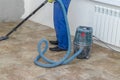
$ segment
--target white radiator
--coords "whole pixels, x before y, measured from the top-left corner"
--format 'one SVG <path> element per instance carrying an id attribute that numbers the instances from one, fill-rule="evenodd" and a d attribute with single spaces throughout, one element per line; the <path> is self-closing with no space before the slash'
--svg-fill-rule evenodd
<path id="1" fill-rule="evenodd" d="M 96 5 L 94 8 L 95 15 L 94 13 L 93 27 L 94 31 L 93 34 L 97 37 L 103 41 L 113 45 L 116 46 L 120 47 L 120 10 L 113 9 L 101 6 Z"/>

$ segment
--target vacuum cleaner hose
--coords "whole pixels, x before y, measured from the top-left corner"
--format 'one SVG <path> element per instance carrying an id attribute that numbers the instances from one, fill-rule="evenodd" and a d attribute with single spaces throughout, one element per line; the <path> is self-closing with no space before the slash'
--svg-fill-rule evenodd
<path id="1" fill-rule="evenodd" d="M 66 64 L 67 64 L 76 58 L 76 56 L 77 56 L 82 52 L 83 48 L 82 48 L 72 56 L 69 58 L 68 57 L 70 56 L 71 50 L 71 39 L 69 26 L 68 22 L 67 15 L 65 8 L 61 0 L 57 0 L 61 6 L 61 7 L 63 11 L 64 16 L 67 28 L 68 40 L 68 44 L 69 44 L 67 53 L 66 53 L 64 57 L 58 61 L 54 61 L 49 59 L 44 56 L 44 55 L 48 48 L 48 41 L 45 39 L 40 40 L 38 44 L 38 49 L 39 55 L 35 58 L 34 63 L 39 66 L 47 68 L 51 68 Z M 41 58 L 45 61 L 49 63 L 47 64 L 45 64 L 37 61 Z M 41 49 L 42 43 L 45 43 L 45 47 L 42 51 Z"/>

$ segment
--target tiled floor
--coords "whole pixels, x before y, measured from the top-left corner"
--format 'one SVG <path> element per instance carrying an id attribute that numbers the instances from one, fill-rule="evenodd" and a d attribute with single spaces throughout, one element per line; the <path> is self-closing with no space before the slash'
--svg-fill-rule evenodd
<path id="1" fill-rule="evenodd" d="M 45 26 L 35 23 L 29 21 L 26 23 L 15 32 L 11 35 L 9 39 L 5 41 L 1 41 L 0 44 L 0 80 L 120 80 L 120 53 L 116 52 L 113 52 L 107 49 L 106 49 L 94 44 L 93 47 L 92 53 L 91 54 L 91 58 L 87 60 L 81 60 L 75 59 L 74 61 L 67 65 L 60 66 L 60 67 L 53 68 L 47 69 L 49 68 L 43 68 L 36 66 L 33 62 L 33 61 L 38 54 L 37 49 L 37 45 L 38 41 L 42 38 L 46 38 L 49 40 L 54 40 L 55 38 L 55 34 L 54 30 L 46 26 Z M 4 35 L 18 23 L 0 23 L 0 36 Z M 46 56 L 52 59 L 58 59 L 64 56 L 65 52 L 52 52 L 48 50 Z M 54 45 L 50 45 L 51 48 Z"/>

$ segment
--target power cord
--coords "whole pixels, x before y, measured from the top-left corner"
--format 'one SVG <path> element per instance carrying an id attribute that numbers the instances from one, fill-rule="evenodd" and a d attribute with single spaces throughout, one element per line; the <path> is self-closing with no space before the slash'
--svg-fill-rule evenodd
<path id="1" fill-rule="evenodd" d="M 118 51 L 114 49 L 107 43 L 101 40 L 95 36 L 93 34 L 93 39 L 94 37 L 96 41 L 100 41 L 102 43 L 109 49 L 113 51 L 118 52 Z"/>

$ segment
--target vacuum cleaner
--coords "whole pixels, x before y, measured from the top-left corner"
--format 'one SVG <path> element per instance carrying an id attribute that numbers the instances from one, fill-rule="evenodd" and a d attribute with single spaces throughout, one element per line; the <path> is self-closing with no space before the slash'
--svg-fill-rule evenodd
<path id="1" fill-rule="evenodd" d="M 46 57 L 44 55 L 48 48 L 48 41 L 45 39 L 41 39 L 38 44 L 38 51 L 39 53 L 37 57 L 35 58 L 34 63 L 38 66 L 46 68 L 53 68 L 58 66 L 67 64 L 74 60 L 77 56 L 78 59 L 84 58 L 88 58 L 89 56 L 90 51 L 92 43 L 92 34 L 93 30 L 92 32 L 92 27 L 86 27 L 84 26 L 78 27 L 76 33 L 74 41 L 74 53 L 71 57 L 70 55 L 71 51 L 71 38 L 69 26 L 68 22 L 67 15 L 64 5 L 61 0 L 55 0 L 58 1 L 63 11 L 64 18 L 66 23 L 67 32 L 68 36 L 68 49 L 66 53 L 63 58 L 62 58 L 58 61 L 54 61 L 50 59 L 49 59 Z M 41 47 L 44 42 L 45 43 L 45 47 L 42 51 L 41 48 Z M 39 58 L 40 60 L 41 59 L 48 63 L 45 63 L 39 62 Z"/>
<path id="2" fill-rule="evenodd" d="M 39 42 L 37 48 L 38 46 L 38 53 L 39 53 L 37 57 L 35 58 L 34 63 L 38 66 L 46 68 L 51 68 L 56 67 L 58 66 L 67 64 L 74 60 L 76 57 L 80 59 L 81 58 L 88 58 L 88 56 L 90 52 L 92 41 L 92 28 L 86 27 L 81 27 L 77 28 L 77 29 L 74 41 L 74 54 L 70 57 L 69 57 L 71 53 L 71 38 L 69 26 L 68 22 L 67 15 L 65 8 L 61 0 L 55 0 L 58 1 L 63 11 L 64 16 L 66 24 L 67 31 L 68 37 L 68 49 L 66 53 L 63 58 L 62 58 L 58 61 L 54 61 L 50 59 L 49 59 L 46 57 L 44 55 L 48 48 L 48 41 L 45 39 L 41 39 Z M 49 1 L 47 0 L 45 0 L 41 5 L 28 16 L 22 21 L 14 28 L 7 34 L 5 36 L 1 37 L 0 36 L 0 41 L 7 40 L 11 34 L 15 31 L 26 21 L 33 15 Z M 39 62 L 39 60 L 41 57 L 44 61 L 48 62 L 46 63 Z M 42 50 L 41 48 L 43 47 L 41 47 L 44 42 L 45 44 L 45 48 Z"/>
<path id="3" fill-rule="evenodd" d="M 88 59 L 90 56 L 90 54 L 92 46 L 92 38 L 93 34 L 92 36 L 93 31 L 92 27 L 83 26 L 79 26 L 76 31 L 75 36 L 73 43 L 74 47 L 74 53 L 76 53 L 80 48 L 84 47 L 83 51 L 76 57 L 79 59 Z"/>

